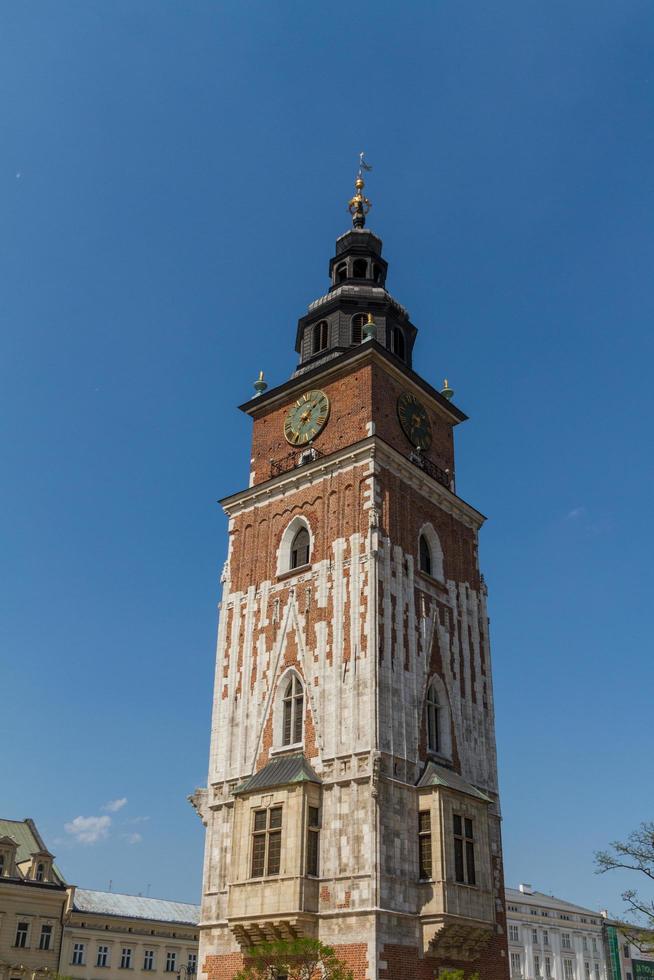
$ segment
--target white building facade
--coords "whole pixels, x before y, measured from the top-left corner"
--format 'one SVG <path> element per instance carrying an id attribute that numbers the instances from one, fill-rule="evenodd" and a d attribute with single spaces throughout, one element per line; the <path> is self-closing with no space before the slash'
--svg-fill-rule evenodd
<path id="1" fill-rule="evenodd" d="M 603 935 L 603 918 L 601 914 L 534 890 L 528 884 L 521 884 L 519 889 L 506 888 L 507 920 L 511 980 L 612 980 L 607 964 Z"/>

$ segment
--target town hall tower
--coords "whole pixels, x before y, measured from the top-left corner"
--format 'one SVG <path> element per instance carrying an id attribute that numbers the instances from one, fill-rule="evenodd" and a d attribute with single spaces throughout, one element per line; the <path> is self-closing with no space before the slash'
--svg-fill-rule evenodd
<path id="1" fill-rule="evenodd" d="M 360 170 L 350 205 L 354 226 L 339 238 L 329 266 L 330 286 L 299 321 L 296 340 L 297 367 L 291 379 L 270 390 L 261 376 L 254 397 L 240 408 L 253 419 L 249 486 L 220 502 L 229 517 L 229 541 L 219 621 L 208 784 L 192 798 L 206 826 L 199 969 L 207 980 L 231 980 L 248 948 L 267 939 L 309 936 L 333 946 L 359 980 L 428 980 L 446 966 L 480 973 L 483 980 L 508 978 L 500 821 L 486 587 L 478 565 L 478 532 L 485 518 L 457 494 L 453 428 L 466 419 L 447 384 L 439 392 L 412 369 L 416 330 L 406 309 L 389 294 L 381 240 L 367 228 L 363 174 Z"/>

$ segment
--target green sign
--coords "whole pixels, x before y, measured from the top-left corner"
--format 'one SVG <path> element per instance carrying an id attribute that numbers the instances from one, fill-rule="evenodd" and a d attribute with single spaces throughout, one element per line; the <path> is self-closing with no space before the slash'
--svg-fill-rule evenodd
<path id="1" fill-rule="evenodd" d="M 654 980 L 654 961 L 646 961 L 633 959 L 631 962 L 633 970 L 633 980 Z"/>

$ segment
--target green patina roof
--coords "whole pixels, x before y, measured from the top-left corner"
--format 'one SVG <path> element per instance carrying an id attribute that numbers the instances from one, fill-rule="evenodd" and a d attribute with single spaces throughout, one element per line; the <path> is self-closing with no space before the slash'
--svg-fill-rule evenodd
<path id="1" fill-rule="evenodd" d="M 247 779 L 234 790 L 235 795 L 256 790 L 305 782 L 322 783 L 302 753 L 282 757 L 275 759 L 258 772 Z"/>
<path id="2" fill-rule="evenodd" d="M 465 794 L 481 800 L 487 803 L 491 803 L 492 799 L 468 782 L 458 773 L 429 761 L 423 774 L 417 785 L 421 788 L 433 786 L 442 786 Z"/>
<path id="3" fill-rule="evenodd" d="M 31 859 L 32 854 L 38 852 L 50 854 L 32 820 L 17 821 L 5 819 L 0 819 L 0 837 L 11 837 L 17 842 L 16 861 L 17 865 Z M 52 866 L 55 874 L 62 884 L 65 884 L 65 880 L 61 872 L 53 862 Z"/>

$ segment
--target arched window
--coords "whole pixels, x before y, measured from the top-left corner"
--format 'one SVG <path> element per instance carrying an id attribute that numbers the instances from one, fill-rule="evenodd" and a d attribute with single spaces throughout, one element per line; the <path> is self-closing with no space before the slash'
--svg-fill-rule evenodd
<path id="1" fill-rule="evenodd" d="M 405 359 L 405 339 L 403 331 L 399 327 L 394 327 L 391 332 L 391 349 L 393 353 L 401 359 Z"/>
<path id="2" fill-rule="evenodd" d="M 282 703 L 283 720 L 282 725 L 282 745 L 286 746 L 302 742 L 303 724 L 303 708 L 304 696 L 302 684 L 297 675 L 293 674 L 288 681 L 285 688 Z"/>
<path id="3" fill-rule="evenodd" d="M 440 582 L 444 582 L 444 559 L 443 552 L 439 537 L 431 523 L 425 523 L 420 529 L 418 539 L 418 567 L 420 571 L 424 572 Z"/>
<path id="4" fill-rule="evenodd" d="M 328 322 L 324 320 L 316 324 L 313 329 L 313 337 L 312 352 L 315 354 L 327 348 L 328 344 Z"/>
<path id="5" fill-rule="evenodd" d="M 376 283 L 382 283 L 383 277 L 382 270 L 380 266 L 374 263 L 373 268 L 373 278 Z"/>
<path id="6" fill-rule="evenodd" d="M 35 879 L 38 882 L 42 882 L 44 879 L 44 867 L 43 863 L 38 863 L 37 865 Z"/>
<path id="7" fill-rule="evenodd" d="M 368 319 L 366 314 L 357 314 L 352 317 L 351 326 L 351 344 L 356 345 L 362 343 L 362 332 L 364 324 L 366 324 Z"/>
<path id="8" fill-rule="evenodd" d="M 432 573 L 432 567 L 431 550 L 425 535 L 421 533 L 419 540 L 419 565 L 420 571 L 424 572 L 430 576 Z"/>
<path id="9" fill-rule="evenodd" d="M 302 527 L 297 532 L 291 544 L 291 555 L 290 568 L 293 569 L 303 566 L 309 563 L 310 542 L 309 534 L 306 528 Z"/>
<path id="10" fill-rule="evenodd" d="M 4 854 L 0 854 L 0 877 L 4 875 L 4 872 L 5 858 Z"/>
<path id="11" fill-rule="evenodd" d="M 353 264 L 353 277 L 363 279 L 367 278 L 368 262 L 364 259 L 356 259 Z"/>
<path id="12" fill-rule="evenodd" d="M 347 267 L 346 263 L 341 263 L 336 269 L 335 282 L 339 283 L 345 281 L 347 278 Z"/>
<path id="13" fill-rule="evenodd" d="M 436 753 L 441 753 L 441 708 L 438 691 L 434 682 L 432 682 L 429 687 L 427 693 L 426 709 L 427 717 L 427 737 L 428 751 Z"/>

